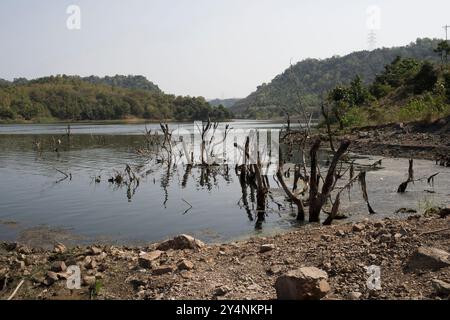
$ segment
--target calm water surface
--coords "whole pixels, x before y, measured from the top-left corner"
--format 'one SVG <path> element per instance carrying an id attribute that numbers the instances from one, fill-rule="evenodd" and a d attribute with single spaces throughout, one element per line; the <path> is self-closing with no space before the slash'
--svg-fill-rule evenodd
<path id="1" fill-rule="evenodd" d="M 194 169 L 188 174 L 186 184 L 182 183 L 185 173 L 183 168 L 168 171 L 160 168 L 142 177 L 139 186 L 134 193 L 126 187 L 108 183 L 108 178 L 129 163 L 134 169 L 145 165 L 147 159 L 136 154 L 135 150 L 146 144 L 143 135 L 145 125 L 71 125 L 72 134 L 70 146 L 65 142 L 66 125 L 0 125 L 0 240 L 15 240 L 32 228 L 40 226 L 53 230 L 65 230 L 78 237 L 77 242 L 89 242 L 102 240 L 120 243 L 132 243 L 156 241 L 181 233 L 187 233 L 210 242 L 222 241 L 259 234 L 268 234 L 296 226 L 295 213 L 274 180 L 270 176 L 271 194 L 267 210 L 267 216 L 261 230 L 255 230 L 255 215 L 254 195 L 249 187 L 244 197 L 238 178 L 231 168 L 227 174 L 221 168 L 214 170 L 204 179 L 199 169 Z M 369 197 L 378 217 L 390 215 L 400 207 L 420 209 L 430 205 L 448 204 L 450 192 L 450 169 L 440 167 L 429 161 L 415 160 L 416 177 L 428 176 L 436 172 L 442 172 L 436 177 L 434 187 L 418 182 L 410 186 L 406 194 L 400 195 L 396 193 L 397 186 L 406 179 L 408 161 L 404 159 L 384 159 L 381 169 L 367 173 Z M 366 216 L 367 211 L 357 186 L 349 199 L 342 200 L 342 210 L 356 219 Z M 281 124 L 262 121 L 238 121 L 231 125 L 236 128 L 279 128 Z M 371 163 L 381 157 L 362 157 L 356 161 L 362 165 Z M 63 140 L 58 152 L 54 152 L 53 145 L 57 139 Z M 41 143 L 42 151 L 37 151 L 34 145 L 37 140 Z M 155 131 L 159 126 L 151 123 L 146 127 Z M 189 124 L 173 124 L 172 128 L 193 125 Z M 60 172 L 71 173 L 72 179 L 68 179 Z M 322 160 L 326 162 L 327 154 L 322 153 Z M 94 182 L 97 176 L 101 177 L 100 183 Z"/>

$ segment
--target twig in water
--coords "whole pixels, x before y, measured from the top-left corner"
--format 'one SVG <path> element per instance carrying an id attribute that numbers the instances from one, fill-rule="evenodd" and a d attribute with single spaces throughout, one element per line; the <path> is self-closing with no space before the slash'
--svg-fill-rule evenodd
<path id="1" fill-rule="evenodd" d="M 193 208 L 193 207 L 190 203 L 183 199 L 181 200 L 186 203 L 189 207 L 188 209 L 183 212 L 183 215 L 187 213 L 187 212 Z"/>

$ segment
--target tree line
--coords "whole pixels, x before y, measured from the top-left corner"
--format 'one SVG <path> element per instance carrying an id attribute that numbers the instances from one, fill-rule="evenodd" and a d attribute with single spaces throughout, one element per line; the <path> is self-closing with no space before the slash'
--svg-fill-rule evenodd
<path id="1" fill-rule="evenodd" d="M 132 117 L 153 120 L 174 120 L 178 121 L 205 120 L 209 118 L 215 121 L 219 121 L 232 118 L 232 113 L 223 106 L 213 107 L 202 97 L 183 97 L 163 93 L 159 88 L 141 76 L 120 76 L 100 78 L 92 76 L 85 78 L 74 76 L 59 75 L 31 80 L 20 78 L 10 82 L 4 80 L 0 82 L 0 119 L 9 121 L 26 120 L 38 121 L 43 120 L 68 120 L 72 121 L 93 120 L 118 120 Z"/>

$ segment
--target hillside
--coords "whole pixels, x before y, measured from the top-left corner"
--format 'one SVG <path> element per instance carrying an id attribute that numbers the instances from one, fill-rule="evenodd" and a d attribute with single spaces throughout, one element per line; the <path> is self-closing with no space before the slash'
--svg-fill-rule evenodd
<path id="1" fill-rule="evenodd" d="M 387 65 L 370 85 L 364 85 L 358 76 L 347 86 L 337 86 L 329 92 L 326 100 L 330 123 L 338 123 L 341 130 L 347 127 L 359 127 L 369 125 L 378 125 L 387 123 L 419 121 L 430 122 L 437 119 L 448 117 L 450 113 L 450 65 L 444 61 L 436 63 L 408 58 L 397 57 L 394 61 Z M 450 47 L 448 48 L 450 54 Z"/>
<path id="2" fill-rule="evenodd" d="M 163 93 L 158 87 L 142 77 L 130 77 L 120 76 L 101 78 L 94 77 L 84 78 L 64 75 L 60 76 L 53 76 L 31 80 L 23 79 L 17 79 L 13 82 L 0 82 L 0 120 L 12 122 L 17 121 L 50 121 L 67 120 L 71 121 L 88 120 L 117 120 L 131 118 L 142 118 L 152 120 L 205 120 L 209 117 L 213 120 L 224 120 L 232 117 L 231 113 L 223 107 L 213 107 L 202 97 L 179 97 Z"/>
<path id="3" fill-rule="evenodd" d="M 306 59 L 292 66 L 276 77 L 269 83 L 258 86 L 257 90 L 244 99 L 238 101 L 231 109 L 237 116 L 248 118 L 271 118 L 284 115 L 278 106 L 282 106 L 286 109 L 295 107 L 298 103 L 298 96 L 300 96 L 303 104 L 311 111 L 317 111 L 320 104 L 321 97 L 337 85 L 350 83 L 358 74 L 362 79 L 364 84 L 369 84 L 375 79 L 376 75 L 383 71 L 384 66 L 392 62 L 396 56 L 415 58 L 421 60 L 439 61 L 439 56 L 433 52 L 439 41 L 438 39 L 419 39 L 415 42 L 403 47 L 385 48 L 368 51 L 355 52 L 342 57 L 337 56 L 323 60 L 315 59 Z"/>

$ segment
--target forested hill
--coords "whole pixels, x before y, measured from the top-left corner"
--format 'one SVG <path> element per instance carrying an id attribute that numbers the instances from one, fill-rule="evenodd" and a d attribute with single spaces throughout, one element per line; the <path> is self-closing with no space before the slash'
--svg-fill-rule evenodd
<path id="1" fill-rule="evenodd" d="M 209 117 L 213 120 L 223 120 L 232 118 L 232 113 L 223 107 L 213 107 L 202 97 L 184 97 L 165 94 L 154 85 L 143 77 L 130 77 L 120 76 L 101 78 L 93 77 L 85 78 L 61 75 L 30 80 L 17 78 L 14 82 L 0 81 L 0 121 L 43 121 L 66 120 L 74 121 L 83 120 L 116 120 L 132 118 L 143 118 L 153 120 L 205 120 Z"/>
<path id="2" fill-rule="evenodd" d="M 348 85 L 358 74 L 362 79 L 364 84 L 370 84 L 378 74 L 384 70 L 384 66 L 390 64 L 397 56 L 414 58 L 420 60 L 439 61 L 440 57 L 432 51 L 440 40 L 424 38 L 403 47 L 385 48 L 368 51 L 355 52 L 342 57 L 336 56 L 324 60 L 314 59 L 306 59 L 292 66 L 276 77 L 269 83 L 258 86 L 256 91 L 252 93 L 246 98 L 237 101 L 231 109 L 238 116 L 248 118 L 271 118 L 283 115 L 282 111 L 278 106 L 288 109 L 296 107 L 299 95 L 303 104 L 313 111 L 318 111 L 320 104 L 321 97 L 338 85 Z"/>
<path id="3" fill-rule="evenodd" d="M 77 79 L 88 82 L 92 84 L 99 84 L 117 87 L 132 89 L 137 89 L 146 90 L 159 93 L 163 93 L 157 85 L 150 81 L 145 77 L 141 75 L 120 75 L 100 77 L 91 75 L 87 77 L 71 76 L 65 76 L 65 78 Z M 10 82 L 4 79 L 0 79 L 0 86 L 16 84 L 26 84 L 29 82 L 36 82 L 37 80 L 29 80 L 25 78 L 17 78 Z M 51 81 L 51 77 L 45 77 L 38 79 L 39 82 L 47 81 Z"/>
<path id="4" fill-rule="evenodd" d="M 154 92 L 162 92 L 159 87 L 149 80 L 143 76 L 139 75 L 130 75 L 126 76 L 122 75 L 116 75 L 111 77 L 109 76 L 102 77 L 92 76 L 82 78 L 82 80 L 86 81 L 93 84 L 103 84 L 118 87 L 132 89 L 139 89 L 146 90 Z"/>

